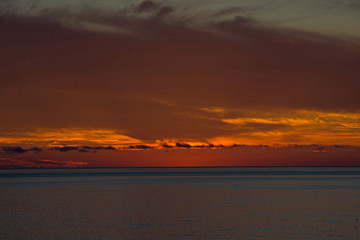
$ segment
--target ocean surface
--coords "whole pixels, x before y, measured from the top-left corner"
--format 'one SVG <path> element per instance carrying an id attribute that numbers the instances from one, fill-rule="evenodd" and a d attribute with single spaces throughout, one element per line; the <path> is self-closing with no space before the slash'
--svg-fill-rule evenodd
<path id="1" fill-rule="evenodd" d="M 133 239 L 255 239 L 319 239 L 323 240 L 360 239 L 360 225 L 355 219 L 360 217 L 360 168 L 356 167 L 237 167 L 233 168 L 115 168 L 0 170 L 0 240 L 20 239 L 72 240 Z"/>

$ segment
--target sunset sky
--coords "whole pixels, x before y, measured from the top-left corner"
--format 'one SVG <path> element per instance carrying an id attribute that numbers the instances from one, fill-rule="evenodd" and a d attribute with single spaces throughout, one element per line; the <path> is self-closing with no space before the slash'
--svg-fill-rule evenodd
<path id="1" fill-rule="evenodd" d="M 126 167 L 161 166 L 280 166 L 360 165 L 360 4 L 358 0 L 221 0 L 194 1 L 186 0 L 151 1 L 119 0 L 0 0 L 0 168 L 27 167 Z"/>

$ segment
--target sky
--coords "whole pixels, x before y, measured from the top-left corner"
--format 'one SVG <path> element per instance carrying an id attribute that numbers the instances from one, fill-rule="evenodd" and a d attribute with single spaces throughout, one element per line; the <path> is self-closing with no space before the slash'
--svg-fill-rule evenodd
<path id="1" fill-rule="evenodd" d="M 63 167 L 231 166 L 360 166 L 360 3 L 356 0 L 296 0 L 221 1 L 209 0 L 128 1 L 114 0 L 93 1 L 47 0 L 0 0 L 0 168 Z"/>

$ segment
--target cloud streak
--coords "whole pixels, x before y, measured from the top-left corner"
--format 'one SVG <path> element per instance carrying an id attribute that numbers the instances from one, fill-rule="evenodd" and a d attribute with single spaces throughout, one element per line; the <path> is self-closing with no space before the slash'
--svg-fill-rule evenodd
<path id="1" fill-rule="evenodd" d="M 141 141 L 118 133 L 114 130 L 108 129 L 91 129 L 69 128 L 64 129 L 39 129 L 35 131 L 29 132 L 23 132 L 19 133 L 15 132 L 11 132 L 3 135 L 0 139 L 0 144 L 15 144 L 32 145 L 36 145 L 40 144 L 48 146 L 54 146 L 69 145 L 84 144 L 88 143 L 100 145 L 124 145 L 136 143 L 140 143 Z"/>
<path id="2" fill-rule="evenodd" d="M 238 136 L 229 136 L 228 141 L 236 141 L 245 142 L 249 142 L 261 144 L 275 144 L 298 143 L 302 144 L 311 142 L 313 144 L 328 144 L 359 145 L 360 141 L 359 135 L 360 131 L 360 115 L 357 113 L 339 113 L 302 110 L 296 111 L 288 111 L 281 114 L 266 113 L 264 112 L 253 113 L 253 117 L 244 116 L 235 118 L 223 118 L 221 120 L 233 128 L 234 132 L 238 131 Z M 220 141 L 220 138 L 214 141 Z M 223 137 L 224 141 L 227 138 Z"/>
<path id="3" fill-rule="evenodd" d="M 14 158 L 0 157 L 0 168 L 4 169 L 5 168 L 58 168 L 65 168 L 82 167 L 86 166 L 88 163 L 79 161 L 65 161 L 46 159 L 32 159 Z"/>

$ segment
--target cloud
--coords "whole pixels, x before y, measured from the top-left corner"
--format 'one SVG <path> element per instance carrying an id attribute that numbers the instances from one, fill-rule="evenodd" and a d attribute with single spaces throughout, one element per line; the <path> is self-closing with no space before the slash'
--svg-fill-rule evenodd
<path id="1" fill-rule="evenodd" d="M 16 147 L 9 147 L 3 146 L 1 147 L 5 153 L 9 154 L 16 153 L 20 153 L 33 152 L 37 153 L 42 151 L 42 149 L 37 147 L 33 147 L 28 149 L 24 149 L 24 148 L 18 146 Z"/>
<path id="2" fill-rule="evenodd" d="M 89 152 L 90 150 L 94 151 L 101 150 L 109 150 L 114 151 L 118 150 L 118 149 L 112 146 L 65 146 L 61 147 L 52 147 L 47 150 L 50 150 L 64 152 L 74 151 L 85 152 Z"/>
<path id="3" fill-rule="evenodd" d="M 54 147 L 49 149 L 51 150 L 63 152 L 67 152 L 70 151 L 79 150 L 79 147 L 70 146 L 66 146 L 64 147 Z"/>
<path id="4" fill-rule="evenodd" d="M 1 148 L 6 154 L 25 153 L 38 153 L 44 151 L 48 151 L 67 152 L 74 151 L 85 152 L 101 150 L 104 150 L 117 151 L 118 149 L 112 146 L 86 146 L 78 145 L 76 146 L 70 146 L 42 147 L 44 148 L 37 147 L 25 148 L 17 146 L 15 147 L 6 146 L 2 146 Z M 135 145 L 135 148 L 144 149 L 152 148 L 150 146 L 142 145 Z M 129 148 L 134 148 L 134 146 L 129 146 Z"/>
<path id="5" fill-rule="evenodd" d="M 69 147 L 57 147 L 60 145 L 76 145 L 89 143 L 93 144 L 104 145 L 126 145 L 136 143 L 140 143 L 141 141 L 118 133 L 114 130 L 108 129 L 92 129 L 70 128 L 64 128 L 60 129 L 39 129 L 35 131 L 18 133 L 14 132 L 7 133 L 0 137 L 0 143 L 5 144 L 16 144 L 20 143 L 24 145 L 37 145 L 42 144 L 48 146 L 55 146 L 55 149 L 67 151 Z M 74 149 L 69 149 L 70 150 L 76 150 Z"/>
<path id="6" fill-rule="evenodd" d="M 306 124 L 310 124 L 315 122 L 315 120 L 309 119 L 303 119 L 283 118 L 268 119 L 266 118 L 251 118 L 241 117 L 243 118 L 227 119 L 222 119 L 222 121 L 226 123 L 238 125 L 253 124 L 259 124 L 278 125 L 287 125 L 294 126 Z"/>
<path id="7" fill-rule="evenodd" d="M 313 152 L 320 153 L 326 152 L 325 147 L 323 146 L 319 146 L 321 147 L 317 147 L 314 151 L 313 149 Z"/>
<path id="8" fill-rule="evenodd" d="M 23 153 L 27 151 L 20 147 L 2 147 L 3 150 L 7 153 Z"/>
<path id="9" fill-rule="evenodd" d="M 146 11 L 157 9 L 159 7 L 155 2 L 148 0 L 144 0 L 140 2 L 137 8 L 137 11 L 141 12 Z"/>
<path id="10" fill-rule="evenodd" d="M 86 146 L 81 147 L 88 150 L 117 150 L 117 149 L 111 146 L 105 146 L 107 147 L 101 146 L 92 147 Z"/>
<path id="11" fill-rule="evenodd" d="M 225 108 L 219 107 L 201 107 L 203 108 L 199 108 L 199 110 L 211 113 L 224 113 L 226 111 Z"/>
<path id="12" fill-rule="evenodd" d="M 166 6 L 165 7 L 161 7 L 158 12 L 157 11 L 156 17 L 160 17 L 158 18 L 164 17 L 172 13 L 173 11 L 174 13 L 174 9 L 172 7 Z"/>
<path id="13" fill-rule="evenodd" d="M 242 8 L 244 7 L 233 6 L 235 7 L 231 7 L 219 10 L 217 12 L 213 13 L 213 16 L 217 17 L 233 15 L 233 14 L 237 14 L 241 13 L 246 12 L 246 9 Z"/>
<path id="14" fill-rule="evenodd" d="M 191 148 L 191 145 L 186 143 L 176 143 L 176 147 L 181 148 Z"/>
<path id="15" fill-rule="evenodd" d="M 132 145 L 126 148 L 129 149 L 139 149 L 143 150 L 148 149 L 152 149 L 155 147 L 148 145 Z"/>
<path id="16" fill-rule="evenodd" d="M 340 143 L 343 145 L 358 145 L 359 141 L 360 125 L 359 126 L 360 116 L 358 113 L 341 112 L 325 112 L 313 110 L 288 110 L 283 112 L 279 111 L 275 113 L 267 112 L 245 111 L 231 114 L 243 115 L 240 117 L 226 118 L 218 117 L 221 121 L 228 124 L 228 127 L 232 129 L 232 135 L 228 137 L 224 136 L 208 140 L 212 142 L 214 141 L 218 143 L 224 141 L 229 143 L 233 142 L 237 143 L 256 144 L 280 144 L 284 145 L 294 143 L 298 143 L 302 144 L 306 143 L 333 145 Z"/>
<path id="17" fill-rule="evenodd" d="M 335 148 L 345 148 L 349 147 L 349 145 L 334 145 Z"/>
<path id="18" fill-rule="evenodd" d="M 64 161 L 60 160 L 42 159 L 37 159 L 17 158 L 0 158 L 0 168 L 4 169 L 7 168 L 57 168 L 82 167 L 86 166 L 88 164 L 87 162 L 75 161 Z"/>
<path id="19" fill-rule="evenodd" d="M 173 148 L 174 146 L 166 144 L 168 143 L 163 143 L 162 145 L 161 143 L 161 147 L 165 148 L 166 149 Z"/>

